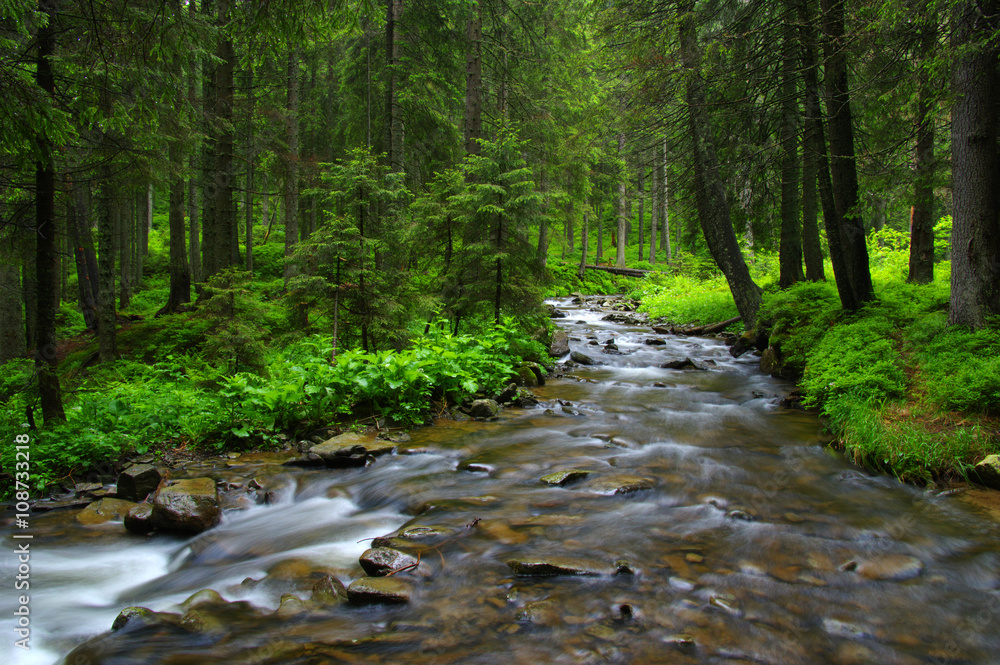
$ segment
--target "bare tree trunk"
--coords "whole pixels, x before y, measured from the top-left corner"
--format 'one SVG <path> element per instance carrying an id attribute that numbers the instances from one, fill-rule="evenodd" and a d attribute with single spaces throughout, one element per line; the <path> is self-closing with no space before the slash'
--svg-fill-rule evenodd
<path id="1" fill-rule="evenodd" d="M 228 38 L 223 38 L 218 45 L 216 54 L 220 62 L 215 72 L 215 87 L 218 121 L 221 129 L 215 148 L 215 166 L 216 202 L 215 206 L 216 246 L 211 249 L 216 256 L 215 265 L 216 272 L 239 264 L 238 234 L 234 208 L 234 77 L 236 58 L 233 42 Z M 218 20 L 220 25 L 226 25 L 230 19 L 230 0 L 218 0 Z"/>
<path id="2" fill-rule="evenodd" d="M 299 66 L 298 53 L 293 49 L 288 55 L 286 71 L 287 97 L 287 120 L 285 137 L 287 146 L 286 171 L 283 194 L 283 206 L 285 233 L 285 254 L 284 281 L 286 290 L 291 278 L 298 274 L 297 264 L 287 260 L 293 253 L 299 237 L 298 200 L 299 118 Z"/>
<path id="3" fill-rule="evenodd" d="M 701 55 L 697 40 L 693 2 L 686 2 L 680 18 L 680 34 L 682 62 L 687 71 L 686 99 L 693 150 L 694 178 L 698 215 L 709 250 L 725 276 L 744 324 L 749 328 L 754 328 L 761 299 L 761 289 L 753 282 L 738 245 L 723 184 L 718 175 L 718 159 L 711 139 L 703 80 L 701 74 Z"/>
<path id="4" fill-rule="evenodd" d="M 797 60 L 795 51 L 798 44 L 796 32 L 796 0 L 784 0 L 781 7 L 784 14 L 782 21 L 782 50 L 781 89 L 782 113 L 779 131 L 779 143 L 781 147 L 780 177 L 781 181 L 779 260 L 779 288 L 783 289 L 805 279 L 802 267 L 802 248 L 799 189 L 798 120 L 799 112 L 796 92 Z"/>
<path id="5" fill-rule="evenodd" d="M 662 221 L 661 248 L 664 252 L 668 265 L 672 260 L 673 256 L 670 239 L 669 208 L 669 190 L 668 175 L 667 152 L 667 142 L 664 138 L 662 149 L 662 167 L 661 171 L 662 183 Z"/>
<path id="6" fill-rule="evenodd" d="M 99 356 L 102 363 L 112 363 L 117 357 L 115 291 L 115 246 L 114 235 L 116 199 L 117 195 L 111 167 L 106 165 L 102 170 L 102 180 L 98 194 L 98 268 L 99 274 L 98 307 Z"/>
<path id="7" fill-rule="evenodd" d="M 840 293 L 844 309 L 855 310 L 874 296 L 869 267 L 864 225 L 859 211 L 858 186 L 850 92 L 848 77 L 847 49 L 844 43 L 844 0 L 822 0 L 824 15 L 824 47 L 826 55 L 825 78 L 827 91 L 828 129 L 830 141 L 830 168 L 837 218 L 839 222 L 841 247 L 850 290 L 850 294 Z"/>
<path id="8" fill-rule="evenodd" d="M 97 294 L 99 281 L 93 242 L 90 229 L 88 185 L 78 185 L 71 193 L 74 212 L 70 219 L 70 233 L 73 244 L 79 295 L 79 304 L 87 329 L 96 332 L 98 327 L 97 318 Z"/>
<path id="9" fill-rule="evenodd" d="M 952 89 L 957 98 L 952 115 L 951 143 L 952 147 L 953 189 L 952 264 L 949 323 L 981 328 L 989 315 L 1000 314 L 1000 163 L 998 147 L 998 104 L 1000 100 L 997 59 L 998 51 L 994 38 L 998 25 L 996 0 L 966 0 L 955 5 L 953 17 L 953 45 L 962 53 L 953 72 Z"/>
<path id="10" fill-rule="evenodd" d="M 937 40 L 937 15 L 929 2 L 924 4 L 919 28 L 921 59 L 916 65 L 919 69 L 918 78 L 915 163 L 916 177 L 911 221 L 909 267 L 908 281 L 916 283 L 929 283 L 933 281 L 934 267 L 934 165 L 935 113 L 933 83 L 928 67 L 930 58 Z"/>
<path id="11" fill-rule="evenodd" d="M 399 75 L 398 70 L 400 31 L 400 21 L 404 6 L 404 0 L 386 0 L 386 60 L 385 141 L 385 150 L 390 170 L 397 173 L 403 170 L 402 140 L 403 136 L 403 120 L 398 98 Z"/>
<path id="12" fill-rule="evenodd" d="M 619 174 L 616 203 L 617 221 L 616 267 L 621 268 L 626 267 L 625 252 L 627 233 L 627 223 L 628 219 L 626 207 L 627 187 L 627 179 L 624 172 Z M 619 159 L 624 160 L 625 144 L 625 138 L 624 133 L 620 132 L 617 137 Z"/>
<path id="13" fill-rule="evenodd" d="M 650 202 L 651 212 L 649 257 L 649 263 L 655 265 L 656 261 L 657 240 L 657 236 L 661 211 L 660 204 L 660 193 L 663 182 L 663 164 L 659 159 L 657 154 L 658 150 L 654 150 L 652 173 L 653 182 L 650 188 L 650 194 L 651 198 Z"/>
<path id="14" fill-rule="evenodd" d="M 604 256 L 603 241 L 603 221 L 602 200 L 599 200 L 597 204 L 596 216 L 597 218 L 597 239 L 596 248 L 595 265 L 599 265 Z"/>
<path id="15" fill-rule="evenodd" d="M 14 228 L 0 229 L 0 365 L 13 359 L 25 357 L 27 350 L 23 313 L 22 290 L 20 275 L 20 263 L 16 243 L 16 233 Z"/>
<path id="16" fill-rule="evenodd" d="M 480 0 L 473 0 L 467 27 L 466 82 L 464 135 L 465 150 L 467 154 L 480 154 L 480 149 L 478 140 L 482 139 L 482 98 L 483 94 L 482 71 L 482 8 Z"/>
<path id="17" fill-rule="evenodd" d="M 584 276 L 587 262 L 588 246 L 589 224 L 589 213 L 585 212 L 584 214 L 581 232 L 581 261 L 578 272 L 578 276 L 582 279 Z"/>
<path id="18" fill-rule="evenodd" d="M 644 228 L 645 186 L 645 166 L 641 165 L 638 171 L 638 179 L 637 183 L 639 208 L 638 213 L 638 256 L 640 261 L 643 260 L 644 252 L 645 232 Z"/>

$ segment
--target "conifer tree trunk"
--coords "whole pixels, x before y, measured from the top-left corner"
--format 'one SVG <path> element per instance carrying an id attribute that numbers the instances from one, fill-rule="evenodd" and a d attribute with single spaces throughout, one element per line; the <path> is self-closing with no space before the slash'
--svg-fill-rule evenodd
<path id="1" fill-rule="evenodd" d="M 644 252 L 645 231 L 644 226 L 645 188 L 645 167 L 641 166 L 638 171 L 638 179 L 637 183 L 639 210 L 638 211 L 638 256 L 640 261 L 643 260 Z"/>
<path id="2" fill-rule="evenodd" d="M 699 220 L 710 252 L 726 278 L 744 325 L 753 329 L 761 299 L 761 289 L 752 280 L 737 241 L 723 184 L 718 175 L 719 166 L 708 123 L 706 96 L 701 71 L 701 54 L 698 46 L 693 2 L 685 2 L 680 19 L 681 58 L 686 71 L 686 88 L 685 95 L 692 146 L 694 186 Z"/>
<path id="3" fill-rule="evenodd" d="M 398 101 L 398 91 L 399 79 L 398 68 L 400 33 L 400 21 L 404 6 L 404 0 L 386 0 L 386 55 L 385 126 L 385 151 L 390 169 L 394 172 L 403 171 L 403 155 L 402 151 L 403 123 L 402 113 Z"/>
<path id="4" fill-rule="evenodd" d="M 585 273 L 587 261 L 588 247 L 589 223 L 589 212 L 584 212 L 583 221 L 581 229 L 581 260 L 578 272 L 578 276 L 582 279 Z"/>
<path id="5" fill-rule="evenodd" d="M 798 120 L 799 113 L 796 90 L 797 61 L 795 50 L 798 43 L 794 18 L 796 13 L 795 0 L 784 0 L 781 7 L 784 14 L 782 22 L 782 37 L 781 94 L 782 112 L 779 133 L 779 143 L 781 147 L 781 162 L 780 166 L 781 186 L 779 258 L 779 288 L 783 289 L 805 279 L 802 267 L 802 246 L 799 191 Z"/>
<path id="6" fill-rule="evenodd" d="M 916 176 L 911 220 L 909 266 L 908 281 L 920 284 L 933 282 L 934 262 L 934 146 L 935 132 L 934 93 L 930 74 L 926 66 L 937 40 L 937 16 L 929 2 L 922 7 L 922 23 L 919 28 L 921 59 L 916 65 L 919 69 L 918 76 L 915 161 Z"/>
<path id="7" fill-rule="evenodd" d="M 288 53 L 286 72 L 287 96 L 287 115 L 285 140 L 287 145 L 286 172 L 283 194 L 283 206 L 285 233 L 285 258 L 291 257 L 299 238 L 298 199 L 299 123 L 299 65 L 298 52 L 294 49 Z M 284 271 L 285 288 L 288 288 L 289 280 L 298 274 L 297 265 L 286 260 Z"/>
<path id="8" fill-rule="evenodd" d="M 480 154 L 480 149 L 478 140 L 483 138 L 482 131 L 482 100 L 483 94 L 482 71 L 482 8 L 480 0 L 472 0 L 471 14 L 467 25 L 466 80 L 464 134 L 465 150 L 467 154 Z"/>
<path id="9" fill-rule="evenodd" d="M 98 194 L 98 270 L 99 274 L 98 307 L 99 358 L 101 363 L 109 363 L 115 361 L 117 354 L 115 293 L 115 241 L 114 237 L 116 196 L 113 172 L 109 165 L 101 168 L 102 180 Z"/>
<path id="10" fill-rule="evenodd" d="M 219 63 L 215 73 L 216 109 L 220 132 L 215 147 L 215 246 L 211 249 L 215 256 L 215 272 L 239 264 L 238 232 L 234 207 L 234 125 L 234 74 L 236 62 L 235 49 L 231 38 L 225 35 L 219 42 L 216 53 Z M 230 0 L 218 0 L 218 23 L 225 27 L 230 21 Z"/>
<path id="11" fill-rule="evenodd" d="M 850 294 L 840 293 L 844 309 L 855 310 L 874 297 L 869 267 L 865 231 L 859 208 L 857 168 L 854 147 L 853 119 L 848 74 L 847 50 L 845 45 L 844 0 L 822 0 L 824 38 L 824 49 L 826 56 L 825 72 L 828 130 L 830 145 L 830 169 L 836 213 L 840 228 L 840 241 Z"/>
<path id="12" fill-rule="evenodd" d="M 597 239 L 596 248 L 595 265 L 599 265 L 604 256 L 603 243 L 603 223 L 602 200 L 599 200 L 597 204 L 596 214 L 597 220 Z"/>
<path id="13" fill-rule="evenodd" d="M 670 239 L 669 206 L 669 189 L 668 176 L 667 153 L 667 142 L 664 138 L 662 148 L 662 155 L 661 169 L 662 187 L 661 191 L 662 195 L 661 213 L 662 221 L 661 248 L 665 255 L 666 260 L 668 264 L 672 261 L 673 256 Z"/>
<path id="14" fill-rule="evenodd" d="M 39 395 L 45 423 L 65 419 L 57 370 L 56 310 L 52 295 L 55 286 L 57 265 L 57 250 L 55 228 L 55 173 L 51 141 L 45 136 L 38 136 L 39 160 L 36 167 L 35 187 L 36 205 L 35 232 L 36 236 L 35 263 L 38 296 L 35 329 L 35 368 L 38 377 Z M 51 0 L 42 0 L 39 4 L 40 11 L 49 15 L 46 25 L 38 28 L 37 41 L 36 83 L 43 93 L 51 98 L 55 92 L 55 83 L 50 60 L 55 50 L 56 20 L 56 4 Z"/>
<path id="15" fill-rule="evenodd" d="M 617 221 L 616 267 L 621 268 L 626 268 L 625 253 L 628 218 L 626 208 L 627 186 L 627 180 L 624 173 L 620 173 L 618 178 L 617 195 L 616 201 Z M 625 138 L 624 133 L 620 132 L 617 138 L 619 159 L 624 159 L 625 145 Z"/>
<path id="16" fill-rule="evenodd" d="M 965 0 L 955 5 L 953 16 L 953 46 L 962 50 L 953 72 L 952 89 L 957 98 L 952 115 L 951 135 L 953 180 L 952 270 L 949 323 L 981 328 L 989 315 L 1000 314 L 1000 152 L 998 148 L 998 105 L 1000 101 L 1000 83 L 998 79 L 998 48 L 994 40 L 998 25 L 997 0 Z"/>
<path id="17" fill-rule="evenodd" d="M 22 292 L 17 248 L 15 243 L 16 235 L 12 228 L 0 230 L 0 365 L 16 358 L 23 358 L 27 350 L 23 313 Z"/>
<path id="18" fill-rule="evenodd" d="M 96 262 L 96 255 L 90 230 L 89 211 L 89 194 L 85 185 L 79 185 L 70 193 L 74 212 L 70 219 L 69 231 L 73 245 L 79 296 L 79 304 L 87 329 L 97 332 L 97 288 L 99 283 Z"/>

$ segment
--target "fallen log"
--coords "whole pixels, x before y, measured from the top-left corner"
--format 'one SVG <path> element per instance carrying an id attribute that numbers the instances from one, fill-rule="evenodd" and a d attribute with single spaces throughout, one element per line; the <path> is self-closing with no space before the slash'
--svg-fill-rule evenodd
<path id="1" fill-rule="evenodd" d="M 586 265 L 585 269 L 597 270 L 611 273 L 612 274 L 635 277 L 642 277 L 649 273 L 655 271 L 625 268 L 619 268 L 612 266 Z"/>
<path id="2" fill-rule="evenodd" d="M 653 331 L 658 334 L 673 334 L 683 336 L 699 336 L 717 333 L 722 331 L 729 326 L 740 321 L 742 317 L 737 316 L 728 320 L 705 325 L 684 328 L 670 327 L 672 328 L 654 327 Z"/>

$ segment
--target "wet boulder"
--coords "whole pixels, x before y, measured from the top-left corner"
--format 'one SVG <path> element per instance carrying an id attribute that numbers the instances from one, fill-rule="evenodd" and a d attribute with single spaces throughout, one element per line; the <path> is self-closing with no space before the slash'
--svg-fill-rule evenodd
<path id="1" fill-rule="evenodd" d="M 526 361 L 522 363 L 522 367 L 530 369 L 534 374 L 537 381 L 537 385 L 541 386 L 545 384 L 547 373 L 546 369 L 541 366 L 538 362 Z"/>
<path id="2" fill-rule="evenodd" d="M 336 468 L 354 466 L 363 466 L 369 456 L 375 457 L 390 453 L 395 449 L 395 443 L 376 440 L 373 435 L 350 432 L 346 432 L 309 448 L 308 454 L 309 458 L 318 458 L 327 466 Z"/>
<path id="3" fill-rule="evenodd" d="M 412 594 L 412 586 L 404 580 L 394 577 L 363 577 L 351 583 L 347 588 L 348 601 L 355 605 L 376 604 L 401 604 L 409 602 Z"/>
<path id="4" fill-rule="evenodd" d="M 570 352 L 569 339 L 567 332 L 563 330 L 558 330 L 553 334 L 549 349 L 549 355 L 553 357 L 560 357 L 565 355 Z"/>
<path id="5" fill-rule="evenodd" d="M 162 479 L 160 472 L 156 467 L 150 464 L 133 464 L 119 474 L 117 481 L 116 492 L 119 498 L 136 502 L 142 501 L 150 494 L 155 491 Z"/>
<path id="6" fill-rule="evenodd" d="M 537 376 L 531 368 L 522 366 L 515 370 L 515 376 L 512 378 L 517 385 L 529 388 L 537 387 L 539 384 Z"/>
<path id="7" fill-rule="evenodd" d="M 470 414 L 473 418 L 490 419 L 497 417 L 499 415 L 500 407 L 496 401 L 491 399 L 479 399 L 473 401 L 470 407 Z"/>
<path id="8" fill-rule="evenodd" d="M 666 369 L 683 370 L 697 370 L 704 371 L 708 368 L 702 364 L 695 361 L 688 357 L 668 361 L 660 365 L 660 368 Z"/>
<path id="9" fill-rule="evenodd" d="M 86 525 L 94 525 L 112 521 L 123 521 L 128 513 L 136 504 L 132 502 L 119 499 L 103 498 L 90 504 L 76 515 L 76 520 L 80 523 Z"/>
<path id="10" fill-rule="evenodd" d="M 171 617 L 176 618 L 176 615 L 165 615 L 155 612 L 144 607 L 134 606 L 125 608 L 121 611 L 114 621 L 111 628 L 112 632 L 122 631 L 127 632 L 151 626 L 159 625 L 170 623 L 167 617 Z"/>
<path id="11" fill-rule="evenodd" d="M 194 478 L 176 481 L 171 484 L 162 486 L 154 494 L 152 502 L 153 506 L 151 520 L 154 527 L 159 530 L 192 533 L 199 533 L 217 525 L 221 516 L 216 485 L 212 478 Z"/>
<path id="12" fill-rule="evenodd" d="M 579 352 L 573 351 L 570 356 L 571 360 L 581 365 L 594 365 L 599 364 L 594 359 L 587 355 Z"/>
<path id="13" fill-rule="evenodd" d="M 920 560 L 911 556 L 899 554 L 887 554 L 858 561 L 849 561 L 841 566 L 841 570 L 847 572 L 852 571 L 865 579 L 889 581 L 901 581 L 917 577 L 922 574 L 924 566 Z"/>
<path id="14" fill-rule="evenodd" d="M 994 454 L 988 456 L 974 466 L 974 470 L 979 482 L 991 488 L 1000 490 L 1000 455 Z"/>
<path id="15" fill-rule="evenodd" d="M 153 531 L 155 527 L 152 520 L 153 506 L 151 503 L 140 503 L 133 506 L 124 517 L 124 523 L 125 527 L 129 532 L 141 534 L 147 534 Z"/>
<path id="16" fill-rule="evenodd" d="M 360 558 L 360 565 L 368 575 L 374 577 L 384 576 L 405 568 L 415 567 L 419 562 L 416 558 L 404 552 L 387 547 L 373 547 L 364 552 Z"/>
<path id="17" fill-rule="evenodd" d="M 546 303 L 544 306 L 546 313 L 548 317 L 553 319 L 566 318 L 566 313 L 559 309 L 554 305 L 550 303 Z"/>

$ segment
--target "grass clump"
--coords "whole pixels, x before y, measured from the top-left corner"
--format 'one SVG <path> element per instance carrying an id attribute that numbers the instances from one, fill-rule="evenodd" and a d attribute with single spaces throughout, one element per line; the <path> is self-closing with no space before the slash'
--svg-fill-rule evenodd
<path id="1" fill-rule="evenodd" d="M 708 324 L 729 319 L 739 315 L 726 280 L 720 274 L 702 279 L 683 274 L 657 274 L 649 276 L 643 286 L 642 304 L 639 310 L 649 314 L 650 318 L 676 324 Z"/>

